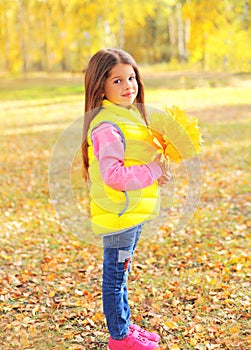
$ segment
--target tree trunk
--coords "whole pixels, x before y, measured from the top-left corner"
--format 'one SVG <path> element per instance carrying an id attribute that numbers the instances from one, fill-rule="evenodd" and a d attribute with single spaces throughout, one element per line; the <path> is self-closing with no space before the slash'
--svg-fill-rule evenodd
<path id="1" fill-rule="evenodd" d="M 168 19 L 169 34 L 170 46 L 171 46 L 170 51 L 170 59 L 171 59 L 175 58 L 176 54 L 176 42 L 175 23 L 173 15 L 171 14 Z"/>
<path id="2" fill-rule="evenodd" d="M 184 61 L 185 59 L 185 54 L 184 37 L 184 33 L 182 13 L 182 8 L 181 3 L 177 3 L 176 7 L 177 21 L 178 42 L 178 52 L 180 61 Z"/>
<path id="3" fill-rule="evenodd" d="M 10 48 L 9 41 L 10 43 L 9 34 L 9 23 L 7 15 L 7 6 L 5 6 L 4 9 L 4 15 L 3 13 L 4 19 L 4 31 L 5 29 L 4 35 L 5 33 L 4 40 L 4 67 L 6 71 L 9 71 L 10 69 L 10 57 L 9 59 Z"/>
<path id="4" fill-rule="evenodd" d="M 119 17 L 119 46 L 122 50 L 124 48 L 125 42 L 125 38 L 124 23 L 124 19 L 123 14 L 120 10 Z"/>
<path id="5" fill-rule="evenodd" d="M 27 72 L 27 61 L 26 44 L 25 40 L 24 23 L 24 11 L 23 0 L 19 0 L 18 5 L 19 3 L 18 14 L 19 24 L 20 42 L 21 53 L 22 65 L 22 72 Z"/>

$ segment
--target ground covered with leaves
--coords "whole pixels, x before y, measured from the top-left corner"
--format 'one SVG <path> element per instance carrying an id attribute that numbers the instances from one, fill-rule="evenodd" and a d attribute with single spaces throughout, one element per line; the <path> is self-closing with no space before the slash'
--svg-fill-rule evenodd
<path id="1" fill-rule="evenodd" d="M 167 223 L 163 230 L 140 243 L 134 261 L 129 283 L 129 294 L 133 321 L 143 327 L 160 333 L 162 337 L 161 349 L 179 350 L 192 349 L 200 350 L 223 349 L 249 350 L 251 346 L 251 190 L 250 182 L 251 110 L 250 102 L 251 81 L 234 77 L 231 86 L 204 86 L 187 90 L 148 89 L 149 104 L 177 104 L 199 117 L 204 140 L 201 157 L 202 177 L 201 199 L 193 220 L 180 232 L 175 232 Z M 49 95 L 50 86 L 30 95 L 28 86 L 23 89 L 9 81 L 7 85 L 16 93 L 7 94 L 1 102 L 1 140 L 0 145 L 1 171 L 0 294 L 0 348 L 6 350 L 60 350 L 107 349 L 108 335 L 102 310 L 101 284 L 102 268 L 102 249 L 81 240 L 61 226 L 50 201 L 48 189 L 48 168 L 52 148 L 61 132 L 72 121 L 82 113 L 82 96 L 69 89 L 60 96 Z M 178 192 L 174 207 L 179 200 Z"/>

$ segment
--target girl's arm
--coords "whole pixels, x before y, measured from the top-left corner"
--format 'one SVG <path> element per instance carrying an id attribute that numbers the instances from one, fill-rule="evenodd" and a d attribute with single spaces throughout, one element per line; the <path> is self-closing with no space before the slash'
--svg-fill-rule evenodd
<path id="1" fill-rule="evenodd" d="M 135 190 L 149 186 L 162 175 L 162 168 L 158 163 L 154 161 L 148 164 L 126 167 L 124 165 L 124 145 L 119 130 L 109 122 L 105 122 L 96 127 L 92 132 L 92 139 L 95 155 L 98 160 L 101 174 L 103 181 L 109 186 L 120 191 Z"/>

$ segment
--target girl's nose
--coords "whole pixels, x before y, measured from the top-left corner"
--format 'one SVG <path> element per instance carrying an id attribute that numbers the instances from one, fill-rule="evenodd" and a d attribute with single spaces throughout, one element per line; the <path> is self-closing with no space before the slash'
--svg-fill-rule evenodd
<path id="1" fill-rule="evenodd" d="M 132 82 L 128 80 L 126 80 L 125 85 L 126 88 L 131 88 L 132 86 Z"/>

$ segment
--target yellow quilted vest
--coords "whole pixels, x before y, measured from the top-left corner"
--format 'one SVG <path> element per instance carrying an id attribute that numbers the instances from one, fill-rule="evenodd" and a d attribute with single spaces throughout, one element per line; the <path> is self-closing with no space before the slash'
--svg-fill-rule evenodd
<path id="1" fill-rule="evenodd" d="M 156 181 L 151 185 L 142 189 L 123 192 L 115 190 L 104 183 L 101 177 L 98 161 L 94 155 L 94 151 L 91 139 L 92 130 L 102 122 L 111 122 L 120 132 L 124 143 L 125 151 L 125 156 L 124 163 L 126 167 L 150 163 L 156 155 L 156 147 L 153 142 L 151 134 L 138 110 L 133 106 L 129 109 L 115 105 L 105 100 L 102 108 L 91 123 L 88 134 L 88 140 L 89 174 L 91 183 L 90 188 L 90 193 L 91 201 L 90 208 L 92 224 L 92 229 L 95 234 L 106 234 L 121 231 L 153 219 L 158 215 L 159 209 L 159 193 L 158 182 Z"/>

